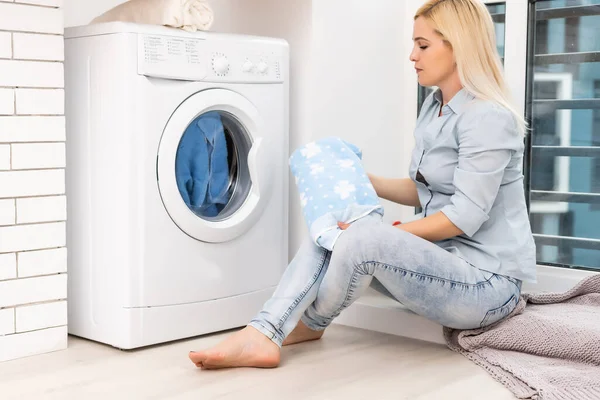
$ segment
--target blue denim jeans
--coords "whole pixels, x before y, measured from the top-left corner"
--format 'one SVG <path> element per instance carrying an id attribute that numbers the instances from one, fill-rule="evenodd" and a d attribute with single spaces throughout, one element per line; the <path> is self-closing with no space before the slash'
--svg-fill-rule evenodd
<path id="1" fill-rule="evenodd" d="M 323 330 L 347 307 L 351 305 L 376 279 L 379 290 L 391 296 L 414 312 L 445 326 L 457 329 L 471 329 L 486 326 L 503 319 L 515 308 L 520 296 L 521 281 L 482 270 L 430 242 L 382 222 L 379 218 L 366 217 L 355 222 L 340 236 L 331 252 L 317 246 L 310 240 L 306 240 L 286 270 L 272 298 L 265 303 L 264 307 L 249 324 L 264 334 L 279 346 L 300 320 L 312 330 Z"/>

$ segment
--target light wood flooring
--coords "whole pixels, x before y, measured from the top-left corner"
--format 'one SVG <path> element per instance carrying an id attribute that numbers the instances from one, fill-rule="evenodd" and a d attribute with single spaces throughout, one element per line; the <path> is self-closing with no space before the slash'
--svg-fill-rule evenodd
<path id="1" fill-rule="evenodd" d="M 73 400 L 106 399 L 110 400 L 131 399 L 195 399 L 325 400 L 372 399 L 396 399 L 425 400 L 470 399 L 503 400 L 514 399 L 511 393 L 479 367 L 443 346 L 370 331 L 335 325 L 328 329 L 322 340 L 285 347 L 282 353 L 282 366 L 273 370 L 246 369 L 211 371 L 197 370 L 187 358 L 188 351 L 213 345 L 222 339 L 227 333 L 206 336 L 133 351 L 124 351 L 70 336 L 68 350 L 4 363 L 0 363 L 0 399 Z"/>

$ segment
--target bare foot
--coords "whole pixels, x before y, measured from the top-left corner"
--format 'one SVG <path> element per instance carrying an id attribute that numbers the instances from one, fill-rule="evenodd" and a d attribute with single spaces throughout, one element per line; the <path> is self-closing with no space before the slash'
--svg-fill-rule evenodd
<path id="1" fill-rule="evenodd" d="M 308 341 L 317 340 L 321 338 L 324 334 L 324 330 L 320 331 L 316 331 L 312 330 L 305 325 L 301 320 L 296 327 L 284 341 L 282 345 L 285 346 Z"/>
<path id="2" fill-rule="evenodd" d="M 229 337 L 214 347 L 207 350 L 189 353 L 190 360 L 198 367 L 204 369 L 216 369 L 234 367 L 248 367 L 269 368 L 278 367 L 280 360 L 280 348 L 268 338 L 253 327 L 248 326 Z"/>

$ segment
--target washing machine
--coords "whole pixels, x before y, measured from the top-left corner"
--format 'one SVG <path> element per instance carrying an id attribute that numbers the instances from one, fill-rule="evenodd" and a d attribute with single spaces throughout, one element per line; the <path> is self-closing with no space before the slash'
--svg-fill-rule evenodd
<path id="1" fill-rule="evenodd" d="M 68 204 L 67 236 L 69 333 L 124 349 L 130 349 L 245 326 L 272 294 L 288 262 L 288 90 L 289 50 L 285 40 L 208 32 L 190 33 L 166 27 L 141 25 L 118 22 L 71 28 L 65 30 L 65 71 L 67 142 L 66 180 Z"/>

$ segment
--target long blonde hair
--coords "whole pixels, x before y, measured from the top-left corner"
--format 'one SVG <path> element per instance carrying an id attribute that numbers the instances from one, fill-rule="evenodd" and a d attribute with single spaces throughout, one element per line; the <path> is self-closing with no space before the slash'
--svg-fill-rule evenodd
<path id="1" fill-rule="evenodd" d="M 453 50 L 460 80 L 465 89 L 477 98 L 491 101 L 507 109 L 514 115 L 520 134 L 526 133 L 527 124 L 512 102 L 511 95 L 503 74 L 503 69 L 500 57 L 496 49 L 496 39 L 493 21 L 490 14 L 484 4 L 478 0 L 428 0 L 417 12 L 414 19 L 422 17 L 432 24 L 436 31 Z"/>

